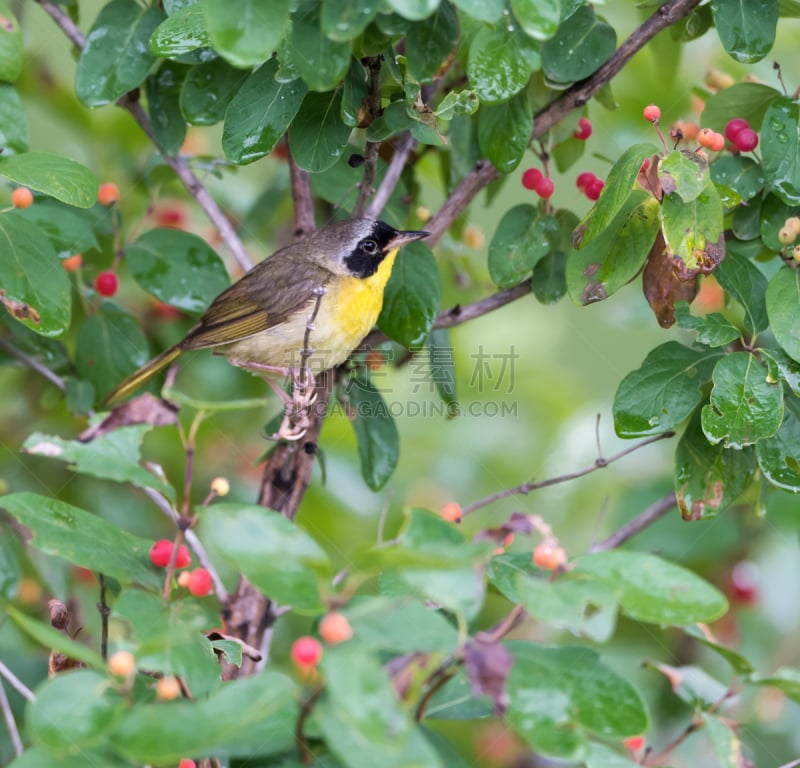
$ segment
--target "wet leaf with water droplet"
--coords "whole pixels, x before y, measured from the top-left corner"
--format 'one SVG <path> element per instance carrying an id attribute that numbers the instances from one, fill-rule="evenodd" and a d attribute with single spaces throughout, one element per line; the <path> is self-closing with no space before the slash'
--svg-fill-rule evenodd
<path id="1" fill-rule="evenodd" d="M 786 397 L 785 402 L 784 419 L 777 433 L 771 437 L 758 442 L 755 449 L 758 463 L 766 478 L 773 485 L 794 493 L 800 492 L 800 405 L 795 397 Z"/>
<path id="2" fill-rule="evenodd" d="M 787 205 L 800 205 L 800 105 L 786 96 L 776 99 L 770 106 L 765 115 L 761 133 L 762 164 L 768 187 Z"/>

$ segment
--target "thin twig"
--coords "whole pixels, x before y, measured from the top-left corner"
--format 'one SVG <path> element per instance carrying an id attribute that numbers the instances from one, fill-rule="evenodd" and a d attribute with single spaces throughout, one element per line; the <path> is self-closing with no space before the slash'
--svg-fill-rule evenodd
<path id="1" fill-rule="evenodd" d="M 96 606 L 100 614 L 101 620 L 101 657 L 106 661 L 108 657 L 108 620 L 111 612 L 106 600 L 106 585 L 105 578 L 103 573 L 98 573 L 98 577 L 100 588 L 100 599 Z"/>
<path id="2" fill-rule="evenodd" d="M 634 518 L 603 540 L 595 543 L 589 548 L 589 552 L 597 552 L 606 551 L 617 548 L 654 523 L 675 507 L 677 503 L 676 493 L 672 492 L 655 502 Z"/>
<path id="3" fill-rule="evenodd" d="M 197 202 L 228 247 L 240 267 L 246 271 L 251 268 L 252 264 L 237 233 L 228 219 L 205 187 L 183 158 L 179 156 L 172 156 L 161 147 L 153 132 L 150 119 L 138 101 L 127 94 L 118 100 L 117 104 L 129 112 L 154 146 L 177 175 L 188 192 Z M 85 37 L 67 14 L 58 6 L 48 0 L 38 0 L 39 4 L 77 48 L 82 49 L 85 43 Z"/>
<path id="4" fill-rule="evenodd" d="M 10 735 L 16 757 L 22 755 L 24 749 L 13 713 L 4 686 L 0 680 L 0 705 L 9 735 Z"/>
<path id="5" fill-rule="evenodd" d="M 675 432 L 665 432 L 665 433 L 648 438 L 607 458 L 599 457 L 589 466 L 576 471 L 536 482 L 525 482 L 511 488 L 504 489 L 463 507 L 462 514 L 465 516 L 496 501 L 515 495 L 524 495 L 542 488 L 571 481 L 606 467 L 630 454 L 658 441 L 674 437 Z"/>
<path id="6" fill-rule="evenodd" d="M 417 140 L 408 132 L 401 136 L 394 147 L 394 152 L 388 166 L 385 174 L 374 196 L 365 211 L 365 217 L 374 219 L 378 217 L 387 203 L 398 183 L 410 155 L 417 145 Z"/>
<path id="7" fill-rule="evenodd" d="M 36 698 L 32 691 L 0 660 L 0 675 L 8 681 L 11 686 L 27 700 L 31 702 L 35 701 Z"/>
<path id="8" fill-rule="evenodd" d="M 300 168 L 289 152 L 290 181 L 294 212 L 294 236 L 298 238 L 304 237 L 314 231 L 315 227 L 314 206 L 309 173 Z"/>
<path id="9" fill-rule="evenodd" d="M 353 209 L 353 218 L 364 216 L 364 211 L 367 201 L 372 193 L 375 178 L 380 142 L 367 141 L 366 145 L 363 176 L 359 188 L 357 199 Z M 370 120 L 377 119 L 381 109 L 381 81 L 380 77 L 381 63 L 381 56 L 376 56 L 365 59 L 369 70 L 370 80 L 368 97 L 369 101 Z"/>
<path id="10" fill-rule="evenodd" d="M 522 605 L 518 604 L 511 610 L 507 616 L 502 619 L 493 627 L 489 630 L 478 633 L 475 637 L 487 643 L 497 643 L 525 617 L 526 611 Z"/>
<path id="11" fill-rule="evenodd" d="M 326 288 L 320 285 L 311 292 L 315 299 L 315 303 L 311 313 L 307 319 L 303 342 L 303 348 L 300 354 L 301 359 L 301 363 L 298 375 L 300 386 L 304 388 L 306 386 L 307 366 L 308 360 L 314 351 L 310 344 L 311 333 L 315 330 L 315 322 L 318 315 L 322 299 L 326 292 Z"/>
<path id="12" fill-rule="evenodd" d="M 304 732 L 305 723 L 312 711 L 315 704 L 321 696 L 324 690 L 323 686 L 319 685 L 311 694 L 308 699 L 301 704 L 295 728 L 295 739 L 301 761 L 306 766 L 311 766 L 313 763 L 313 755 L 308 745 Z"/>
<path id="13" fill-rule="evenodd" d="M 215 588 L 215 594 L 221 602 L 227 601 L 229 595 L 216 570 L 209 558 L 202 544 L 195 533 L 190 529 L 185 532 L 186 542 L 195 554 L 199 562 L 210 574 Z M 145 493 L 168 518 L 177 524 L 179 516 L 165 497 L 155 489 L 149 488 L 143 488 Z"/>
<path id="14" fill-rule="evenodd" d="M 455 674 L 458 668 L 463 662 L 463 656 L 449 658 L 438 667 L 430 676 L 428 682 L 428 686 L 424 694 L 417 704 L 414 717 L 416 721 L 421 721 L 424 716 L 428 704 L 433 697 Z"/>
<path id="15" fill-rule="evenodd" d="M 66 386 L 64 380 L 42 363 L 16 347 L 9 342 L 5 338 L 0 338 L 0 348 L 4 350 L 28 367 L 43 376 L 60 390 L 65 392 Z"/>
<path id="16" fill-rule="evenodd" d="M 796 768 L 796 766 L 800 766 L 800 758 L 794 760 L 784 764 L 778 767 L 779 768 Z"/>

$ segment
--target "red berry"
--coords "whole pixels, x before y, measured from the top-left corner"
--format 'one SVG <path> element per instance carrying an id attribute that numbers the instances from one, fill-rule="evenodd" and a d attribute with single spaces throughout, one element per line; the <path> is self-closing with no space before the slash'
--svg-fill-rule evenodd
<path id="1" fill-rule="evenodd" d="M 643 115 L 645 119 L 651 122 L 655 122 L 659 120 L 661 115 L 661 109 L 656 105 L 652 104 L 645 107 L 643 111 Z"/>
<path id="2" fill-rule="evenodd" d="M 323 648 L 320 642 L 314 638 L 309 636 L 304 636 L 299 638 L 292 644 L 291 651 L 291 657 L 294 664 L 302 669 L 307 669 L 315 666 L 321 660 Z"/>
<path id="3" fill-rule="evenodd" d="M 179 762 L 178 768 L 197 768 L 194 760 L 186 758 L 182 758 Z"/>
<path id="4" fill-rule="evenodd" d="M 635 752 L 643 748 L 645 744 L 644 736 L 638 735 L 640 736 L 635 736 L 629 737 L 624 740 L 624 745 L 630 750 Z"/>
<path id="5" fill-rule="evenodd" d="M 173 546 L 173 542 L 169 540 L 157 540 L 152 546 L 150 550 L 150 559 L 153 564 L 158 567 L 166 567 L 168 564 L 172 554 Z"/>
<path id="6" fill-rule="evenodd" d="M 650 162 L 649 158 L 646 158 L 643 163 L 640 169 L 640 173 L 645 173 L 649 167 L 650 166 Z"/>
<path id="7" fill-rule="evenodd" d="M 191 594 L 199 597 L 203 597 L 209 594 L 212 590 L 213 583 L 210 573 L 204 568 L 200 567 L 195 569 L 190 573 L 188 583 L 188 588 Z"/>
<path id="8" fill-rule="evenodd" d="M 537 184 L 543 177 L 542 172 L 536 168 L 529 168 L 523 173 L 522 182 L 523 187 L 529 190 L 535 190 Z"/>
<path id="9" fill-rule="evenodd" d="M 17 208 L 22 209 L 30 207 L 34 203 L 34 198 L 31 190 L 26 187 L 19 187 L 13 190 L 11 197 L 12 204 Z"/>
<path id="10" fill-rule="evenodd" d="M 585 188 L 589 182 L 597 178 L 595 174 L 591 172 L 586 171 L 581 173 L 577 177 L 576 182 L 576 186 L 580 189 L 585 189 Z"/>
<path id="11" fill-rule="evenodd" d="M 740 118 L 734 118 L 727 123 L 724 130 L 725 135 L 729 141 L 733 142 L 739 132 L 750 127 L 747 120 Z"/>
<path id="12" fill-rule="evenodd" d="M 183 568 L 188 566 L 192 561 L 190 553 L 185 545 L 181 544 L 178 550 L 175 564 L 176 568 Z"/>
<path id="13" fill-rule="evenodd" d="M 591 122 L 586 117 L 581 117 L 578 122 L 578 126 L 573 135 L 577 140 L 587 140 L 592 134 L 593 128 Z"/>
<path id="14" fill-rule="evenodd" d="M 542 198 L 547 199 L 551 197 L 554 191 L 554 183 L 550 178 L 544 177 L 540 179 L 535 188 L 535 192 Z"/>
<path id="15" fill-rule="evenodd" d="M 95 281 L 95 289 L 101 296 L 109 297 L 113 296 L 118 290 L 118 278 L 116 273 L 109 271 L 99 273 Z"/>
<path id="16" fill-rule="evenodd" d="M 112 182 L 108 182 L 100 185 L 98 189 L 98 194 L 97 199 L 100 204 L 105 206 L 109 206 L 115 203 L 119 200 L 119 190 L 116 184 Z"/>
<path id="17" fill-rule="evenodd" d="M 753 130 L 749 128 L 741 129 L 732 140 L 737 149 L 742 152 L 749 152 L 755 149 L 759 142 L 758 134 Z"/>
<path id="18" fill-rule="evenodd" d="M 756 602 L 758 597 L 758 588 L 760 575 L 758 566 L 752 561 L 743 560 L 736 564 L 731 574 L 731 582 L 733 597 L 740 603 L 748 604 Z"/>
<path id="19" fill-rule="evenodd" d="M 604 187 L 604 182 L 598 178 L 594 178 L 588 183 L 584 189 L 586 195 L 590 200 L 594 201 L 598 200 Z"/>

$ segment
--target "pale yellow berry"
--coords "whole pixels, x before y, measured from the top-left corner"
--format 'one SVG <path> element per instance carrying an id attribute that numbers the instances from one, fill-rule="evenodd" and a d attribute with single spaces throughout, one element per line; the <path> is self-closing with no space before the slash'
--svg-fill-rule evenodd
<path id="1" fill-rule="evenodd" d="M 108 663 L 109 671 L 114 675 L 122 677 L 128 677 L 135 671 L 135 660 L 134 655 L 129 651 L 121 650 L 116 652 L 109 658 Z"/>
<path id="2" fill-rule="evenodd" d="M 800 245 L 794 247 L 792 252 L 792 256 L 795 262 L 800 263 Z"/>
<path id="3" fill-rule="evenodd" d="M 226 477 L 215 477 L 211 483 L 211 490 L 218 496 L 222 497 L 227 495 L 230 491 L 230 484 Z"/>
<path id="4" fill-rule="evenodd" d="M 157 681 L 155 688 L 157 698 L 164 701 L 174 700 L 181 695 L 181 689 L 178 680 L 172 676 L 165 676 Z"/>
<path id="5" fill-rule="evenodd" d="M 424 223 L 428 221 L 432 216 L 431 212 L 427 207 L 420 205 L 415 209 L 415 215 L 417 219 Z"/>

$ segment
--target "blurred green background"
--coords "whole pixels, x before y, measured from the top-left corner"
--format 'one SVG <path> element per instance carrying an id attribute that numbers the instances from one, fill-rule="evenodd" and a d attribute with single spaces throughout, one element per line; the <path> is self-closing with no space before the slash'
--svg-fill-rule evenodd
<path id="1" fill-rule="evenodd" d="M 353 429 L 341 412 L 326 420 L 321 442 L 326 478 L 318 468 L 298 520 L 344 568 L 354 547 L 376 539 L 383 514 L 386 537 L 394 533 L 407 506 L 439 507 L 452 499 L 466 505 L 499 489 L 588 467 L 597 457 L 596 425 L 604 457 L 631 445 L 615 437 L 610 407 L 617 384 L 655 346 L 683 332 L 660 330 L 636 283 L 604 303 L 578 309 L 567 300 L 546 307 L 531 296 L 452 331 L 458 398 L 466 413 L 449 421 L 425 374 L 430 367 L 425 357 L 398 368 L 381 369 L 375 379 L 398 422 L 402 454 L 395 475 L 380 493 L 371 493 L 361 478 Z M 17 4 L 29 58 L 20 87 L 29 114 L 32 149 L 57 152 L 89 165 L 101 179 L 120 185 L 123 231 L 127 237 L 177 214 L 187 228 L 211 238 L 211 227 L 157 159 L 127 113 L 110 106 L 90 113 L 73 95 L 75 62 L 65 38 L 34 2 Z M 752 498 L 731 514 L 705 522 L 683 523 L 676 511 L 637 539 L 634 545 L 689 565 L 731 594 L 731 570 L 742 559 L 757 563 L 759 584 L 754 602 L 739 601 L 717 632 L 765 671 L 798 663 L 800 567 L 797 545 L 800 500 L 774 491 L 763 506 Z M 716 68 L 738 81 L 750 75 L 776 85 L 772 61 L 782 62 L 789 89 L 796 87 L 798 21 L 781 21 L 773 55 L 747 70 L 726 57 L 713 33 L 681 47 L 666 32 L 630 62 L 612 86 L 619 108 L 610 112 L 592 102 L 587 111 L 595 129 L 581 161 L 564 175 L 555 174 L 554 205 L 585 213 L 591 203 L 575 189 L 575 175 L 587 169 L 604 178 L 614 158 L 633 142 L 655 139 L 640 110 L 650 101 L 661 105 L 663 126 L 679 119 L 695 119 L 705 72 Z M 170 533 L 171 526 L 140 491 L 73 475 L 56 462 L 19 453 L 20 444 L 34 430 L 73 438 L 86 424 L 66 413 L 62 399 L 50 384 L 11 364 L 0 365 L 0 484 L 9 491 L 29 490 L 54 496 L 96 512 L 139 535 L 155 539 Z M 674 439 L 653 445 L 583 479 L 493 504 L 465 520 L 466 533 L 503 522 L 513 510 L 540 514 L 551 523 L 570 555 L 576 555 L 670 490 Z M 221 178 L 205 178 L 217 198 L 233 215 L 254 261 L 267 255 L 285 239 L 292 226 L 286 163 L 277 157 L 243 168 L 221 167 Z M 214 415 L 199 431 L 194 487 L 196 501 L 203 500 L 211 478 L 222 474 L 231 480 L 231 500 L 254 501 L 259 483 L 258 457 L 267 449 L 262 427 L 280 408 L 272 395 L 268 408 Z M 538 162 L 532 152 L 490 201 L 480 195 L 468 212 L 474 242 L 447 236 L 436 249 L 443 280 L 443 307 L 467 303 L 494 292 L 486 270 L 487 247 L 499 218 L 513 205 L 534 200 L 519 182 L 524 169 Z M 688 710 L 638 662 L 647 659 L 673 664 L 698 662 L 724 677 L 729 672 L 709 657 L 687 658 L 679 636 L 653 632 L 646 626 L 623 621 L 613 642 L 599 649 L 604 658 L 648 695 L 658 744 L 665 745 L 687 722 Z M 777 766 L 800 754 L 800 707 L 767 691 L 738 705 L 751 724 L 744 735 L 758 766 Z M 268 387 L 206 352 L 185 357 L 176 385 L 191 396 L 219 400 L 267 396 Z M 146 332 L 162 346 L 177 341 L 192 323 L 188 318 L 164 317 L 127 275 L 123 261 L 119 304 L 140 316 Z M 34 612 L 52 595 L 64 598 L 74 587 L 74 577 L 58 562 L 33 553 L 29 571 L 42 573 L 46 586 L 38 594 L 32 579 L 18 601 Z M 25 643 L 7 622 L 0 624 L 0 658 L 31 685 L 42 677 L 47 658 L 31 656 Z M 185 458 L 174 428 L 156 430 L 145 442 L 146 459 L 162 464 L 171 480 L 180 486 Z M 650 11 L 616 0 L 600 7 L 623 37 Z M 443 197 L 439 165 L 431 155 L 424 163 L 424 203 L 433 212 Z M 674 765 L 712 765 L 708 742 L 699 736 L 678 749 Z M 192 129 L 191 152 L 213 156 L 219 154 L 219 129 Z M 303 622 L 291 616 L 278 625 L 273 649 L 279 664 L 285 660 L 287 640 Z M 87 254 L 82 279 L 88 282 L 112 261 L 108 242 L 103 253 Z M 96 625 L 92 593 L 85 589 L 87 633 Z M 481 623 L 490 624 L 502 610 L 490 596 Z M 82 3 L 84 30 L 93 16 L 90 3 Z M 530 548 L 530 541 L 517 541 L 511 550 Z M 10 756 L 2 738 L 0 763 Z M 147 196 L 155 181 L 157 198 Z"/>

